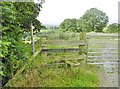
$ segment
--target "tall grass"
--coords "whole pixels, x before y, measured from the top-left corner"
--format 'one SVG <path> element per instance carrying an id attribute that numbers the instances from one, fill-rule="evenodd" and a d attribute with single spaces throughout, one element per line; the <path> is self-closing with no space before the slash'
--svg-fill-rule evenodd
<path id="1" fill-rule="evenodd" d="M 38 55 L 33 61 L 27 69 L 18 77 L 12 81 L 11 86 L 14 87 L 21 87 L 19 86 L 26 87 L 97 87 L 99 85 L 98 76 L 98 71 L 97 66 L 89 65 L 85 63 L 83 63 L 78 67 L 70 67 L 66 66 L 62 67 L 57 67 L 59 66 L 54 67 L 46 66 L 46 65 L 50 59 L 53 60 L 52 54 L 50 55 L 45 57 L 45 56 Z M 60 57 L 60 54 L 56 54 L 56 58 L 54 60 L 58 57 Z M 63 53 L 64 55 L 65 57 L 65 53 Z M 54 56 L 55 58 L 55 55 Z"/>

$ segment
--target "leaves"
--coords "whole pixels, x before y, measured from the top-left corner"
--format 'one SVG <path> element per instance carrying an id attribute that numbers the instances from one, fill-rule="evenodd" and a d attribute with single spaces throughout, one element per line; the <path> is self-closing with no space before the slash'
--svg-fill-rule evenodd
<path id="1" fill-rule="evenodd" d="M 66 19 L 60 24 L 59 28 L 64 32 L 65 31 L 71 31 L 76 32 L 77 28 L 77 19 Z"/>
<path id="2" fill-rule="evenodd" d="M 62 29 L 63 32 L 67 31 L 78 32 L 83 32 L 81 31 L 88 32 L 93 31 L 98 32 L 102 32 L 103 28 L 106 27 L 106 26 L 108 22 L 108 16 L 106 16 L 106 14 L 99 10 L 95 8 L 91 8 L 90 10 L 87 10 L 85 14 L 79 19 L 66 19 L 61 23 L 59 27 L 61 31 Z"/>
<path id="3" fill-rule="evenodd" d="M 29 31 L 30 27 L 30 24 L 34 22 L 34 21 L 37 22 L 38 22 L 36 18 L 38 15 L 40 10 L 41 4 L 36 4 L 33 2 L 1 2 L 2 6 L 1 11 L 2 9 L 2 17 L 1 21 L 2 25 L 0 25 L 0 26 L 2 29 L 0 31 L 2 34 L 2 39 L 0 41 L 0 56 L 2 59 L 2 65 L 4 66 L 3 71 L 0 71 L 0 74 L 4 76 L 2 80 L 3 80 L 3 85 L 11 78 L 22 65 L 24 65 L 25 62 L 27 57 L 25 48 L 26 48 L 25 44 L 23 43 L 22 36 L 24 31 Z M 34 23 L 35 27 L 40 30 L 40 22 L 36 24 Z"/>
<path id="4" fill-rule="evenodd" d="M 106 27 L 106 26 L 108 22 L 108 15 L 107 17 L 105 13 L 102 12 L 104 11 L 101 11 L 95 8 L 91 8 L 91 9 L 86 11 L 86 12 L 79 20 L 79 27 L 81 27 L 83 31 L 90 32 L 91 31 L 102 32 L 103 28 Z"/>
<path id="5" fill-rule="evenodd" d="M 120 25 L 120 24 L 114 23 L 112 24 L 111 24 L 107 27 L 106 31 L 107 30 L 106 32 L 110 33 L 114 33 L 118 32 Z"/>

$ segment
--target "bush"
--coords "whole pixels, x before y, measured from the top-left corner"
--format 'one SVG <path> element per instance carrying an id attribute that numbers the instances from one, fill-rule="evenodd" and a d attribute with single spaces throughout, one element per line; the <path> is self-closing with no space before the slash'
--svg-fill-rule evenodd
<path id="1" fill-rule="evenodd" d="M 114 24 L 111 24 L 107 27 L 106 32 L 109 33 L 117 33 L 119 28 L 119 25 L 116 23 L 112 23 Z"/>
<path id="2" fill-rule="evenodd" d="M 65 40 L 69 39 L 69 36 L 65 34 L 60 32 L 59 35 L 59 39 L 65 39 Z"/>

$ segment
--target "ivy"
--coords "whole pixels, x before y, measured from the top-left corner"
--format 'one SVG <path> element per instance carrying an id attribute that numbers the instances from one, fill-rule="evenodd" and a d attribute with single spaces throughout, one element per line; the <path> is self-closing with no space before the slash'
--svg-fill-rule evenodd
<path id="1" fill-rule="evenodd" d="M 23 66 L 26 61 L 27 57 L 27 53 L 25 49 L 26 47 L 22 39 L 23 33 L 27 31 L 28 32 L 30 28 L 30 24 L 36 21 L 40 23 L 36 18 L 38 16 L 40 9 L 42 5 L 41 4 L 43 3 L 36 4 L 33 2 L 1 2 L 2 7 L 0 8 L 2 12 L 2 19 L 0 19 L 2 25 L 0 25 L 1 29 L 0 28 L 0 33 L 2 33 L 2 37 L 0 41 L 0 58 L 2 59 L 2 63 L 0 65 L 0 75 L 3 77 L 2 80 L 3 85 L 5 85 L 10 78 L 15 74 L 17 70 L 21 68 L 21 66 Z M 36 29 L 38 29 L 40 24 L 37 23 L 37 25 L 34 24 Z"/>

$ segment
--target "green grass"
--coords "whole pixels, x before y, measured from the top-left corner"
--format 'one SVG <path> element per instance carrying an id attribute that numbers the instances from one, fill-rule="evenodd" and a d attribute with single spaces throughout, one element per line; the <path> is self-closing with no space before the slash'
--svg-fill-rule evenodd
<path id="1" fill-rule="evenodd" d="M 97 87 L 99 85 L 98 76 L 98 71 L 97 66 L 89 65 L 85 63 L 82 63 L 78 68 L 76 67 L 66 67 L 68 66 L 60 67 L 48 67 L 44 65 L 47 63 L 54 62 L 57 58 L 57 60 L 59 59 L 60 61 L 60 58 L 62 55 L 68 58 L 72 58 L 70 57 L 76 58 L 74 57 L 78 55 L 79 54 L 67 53 L 62 52 L 64 53 L 53 54 L 53 53 L 48 56 L 44 55 L 38 55 L 36 58 L 35 57 L 33 62 L 29 64 L 29 68 L 28 66 L 25 71 L 19 76 L 12 81 L 11 84 L 12 87 L 21 87 L 19 86 L 26 87 Z"/>
<path id="2" fill-rule="evenodd" d="M 99 83 L 98 82 L 98 78 L 96 74 L 95 76 L 96 71 L 94 70 L 96 69 L 91 66 L 91 69 L 94 69 L 92 70 L 89 69 L 90 65 L 89 64 L 87 69 L 83 67 L 81 67 L 78 69 L 62 68 L 50 68 L 48 69 L 43 66 L 42 68 L 42 66 L 38 69 L 33 70 L 28 72 L 29 73 L 21 77 L 21 78 L 19 81 L 18 79 L 13 82 L 12 86 L 16 86 L 16 87 L 20 86 L 31 87 L 97 87 Z M 83 68 L 87 70 L 80 69 Z"/>

